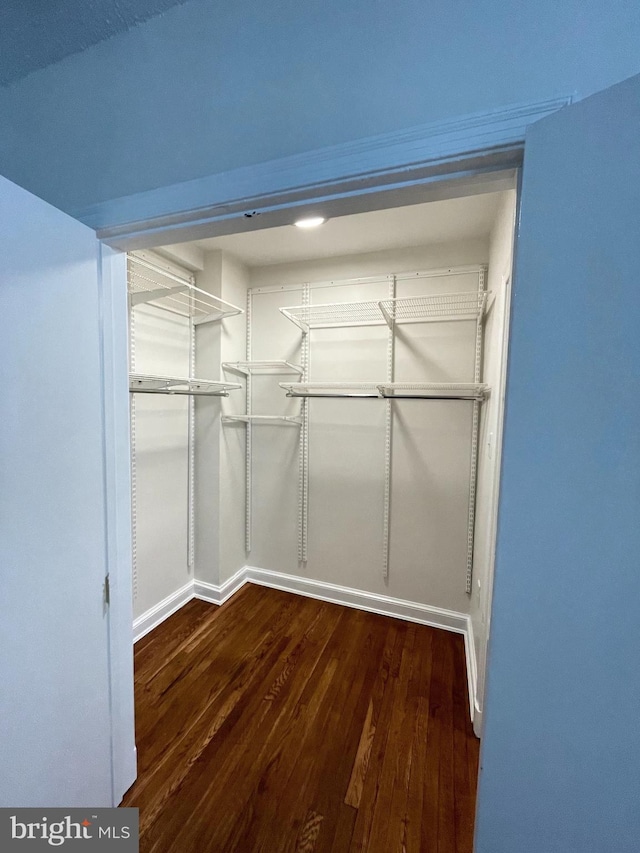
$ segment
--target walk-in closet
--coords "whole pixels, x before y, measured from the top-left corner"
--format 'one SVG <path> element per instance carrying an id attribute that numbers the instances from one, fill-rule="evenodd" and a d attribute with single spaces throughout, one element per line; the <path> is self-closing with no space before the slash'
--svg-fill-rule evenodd
<path id="1" fill-rule="evenodd" d="M 405 694 L 432 698 L 448 683 L 437 708 L 452 707 L 451 749 L 451 772 L 466 780 L 452 808 L 472 812 L 482 711 L 493 570 L 516 192 L 510 189 L 332 217 L 313 230 L 286 224 L 128 254 L 134 605 L 134 633 L 140 658 L 139 713 L 147 734 L 169 731 L 162 691 L 177 679 L 193 680 L 192 696 L 202 689 L 203 709 L 217 698 L 224 665 L 200 644 L 208 635 L 229 666 L 250 666 L 224 657 L 228 631 L 240 621 L 267 652 L 280 624 L 283 644 L 297 635 L 271 699 L 279 692 L 323 617 L 354 620 L 330 658 L 339 661 L 362 642 L 362 666 L 367 670 L 366 649 L 375 649 L 389 679 L 406 677 Z M 369 700 L 354 699 L 353 715 L 360 714 L 349 773 L 362 772 L 362 791 L 350 775 L 344 801 L 356 816 L 371 765 L 377 714 L 392 733 L 400 721 L 376 705 L 375 684 Z M 200 731 L 203 710 L 178 725 L 177 740 L 201 737 L 199 762 L 217 740 L 210 732 L 227 725 L 241 688 L 236 686 L 208 723 L 214 729 Z M 144 781 L 129 802 L 153 810 L 165 798 Z M 456 737 L 467 738 L 469 761 L 457 772 L 452 750 Z M 167 744 L 155 744 L 141 771 L 153 777 Z M 458 680 L 438 675 L 444 660 L 459 667 Z M 258 775 L 255 788 L 238 795 L 253 803 L 266 777 Z M 415 738 L 419 747 L 420 703 L 416 699 Z M 402 632 L 402 647 L 389 640 L 389 630 Z M 333 698 L 327 714 L 350 700 Z M 310 621 L 295 628 L 302 606 Z M 309 814 L 295 815 L 302 833 Z M 357 669 L 349 669 L 348 680 L 359 684 Z"/>

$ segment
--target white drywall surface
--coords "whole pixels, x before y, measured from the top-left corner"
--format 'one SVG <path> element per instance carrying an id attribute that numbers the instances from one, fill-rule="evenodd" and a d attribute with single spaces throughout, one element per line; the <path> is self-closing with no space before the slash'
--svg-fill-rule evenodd
<path id="1" fill-rule="evenodd" d="M 245 427 L 220 427 L 219 442 L 220 459 L 219 464 L 219 582 L 223 583 L 247 563 L 244 541 L 245 497 Z M 227 255 L 221 255 L 221 294 L 223 299 L 244 309 L 249 278 L 248 270 L 239 262 Z M 224 319 L 220 333 L 220 362 L 245 361 L 246 317 L 244 313 Z M 242 389 L 232 391 L 229 396 L 221 401 L 222 414 L 243 414 L 245 410 L 245 381 L 233 373 L 225 373 L 225 379 L 242 384 Z"/>
<path id="2" fill-rule="evenodd" d="M 244 426 L 223 425 L 221 439 L 221 504 L 229 507 L 228 523 L 221 523 L 220 579 L 231 577 L 242 557 L 248 564 L 468 613 L 469 600 L 465 590 L 466 546 L 472 404 L 461 402 L 407 401 L 394 403 L 391 557 L 388 583 L 382 577 L 382 554 L 384 475 L 385 403 L 377 400 L 315 400 L 310 400 L 309 459 L 309 559 L 305 566 L 297 562 L 299 429 L 286 426 L 253 426 L 252 551 L 243 554 L 244 522 Z M 488 259 L 488 243 L 478 240 L 465 243 L 377 253 L 362 256 L 252 269 L 252 359 L 300 360 L 300 330 L 280 315 L 279 307 L 301 303 L 302 289 L 260 293 L 255 288 L 315 281 L 483 263 Z M 396 344 L 396 380 L 473 381 L 474 322 L 401 327 Z M 387 326 L 311 331 L 310 381 L 386 379 Z M 253 378 L 253 413 L 297 414 L 301 401 L 287 398 L 276 383 L 295 378 L 269 375 Z M 310 298 L 315 303 L 387 297 L 389 287 L 385 280 L 374 284 L 320 288 L 312 285 Z M 478 276 L 398 282 L 398 295 L 476 289 Z M 240 401 L 235 395 L 222 405 L 239 411 Z M 223 296 L 237 302 L 224 290 Z"/>
<path id="3" fill-rule="evenodd" d="M 195 397 L 194 500 L 195 528 L 195 553 L 194 572 L 197 579 L 214 584 L 219 583 L 219 502 L 220 456 L 219 452 L 221 399 L 214 397 Z M 200 378 L 216 380 L 220 377 L 220 353 L 222 326 L 218 321 L 195 326 L 195 375 Z M 221 289 L 221 257 L 219 253 L 210 253 L 205 256 L 203 269 L 197 273 L 196 283 L 199 288 L 219 297 Z"/>
<path id="4" fill-rule="evenodd" d="M 135 397 L 135 524 L 136 558 L 134 582 L 134 619 L 192 579 L 187 552 L 188 512 L 188 397 L 137 393 Z M 187 319 L 142 303 L 134 308 L 135 372 L 187 377 L 189 372 L 189 323 Z"/>

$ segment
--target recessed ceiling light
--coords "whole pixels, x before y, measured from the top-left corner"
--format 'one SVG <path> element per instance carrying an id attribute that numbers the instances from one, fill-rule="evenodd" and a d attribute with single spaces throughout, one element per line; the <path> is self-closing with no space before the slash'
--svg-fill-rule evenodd
<path id="1" fill-rule="evenodd" d="M 317 227 L 324 223 L 326 221 L 324 217 L 317 216 L 319 217 L 314 217 L 304 218 L 299 220 L 294 223 L 296 227 L 304 229 L 309 229 Z"/>

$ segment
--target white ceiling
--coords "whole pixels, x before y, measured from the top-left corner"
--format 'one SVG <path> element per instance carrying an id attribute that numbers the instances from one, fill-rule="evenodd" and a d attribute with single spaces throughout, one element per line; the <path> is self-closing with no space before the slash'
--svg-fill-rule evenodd
<path id="1" fill-rule="evenodd" d="M 206 251 L 221 250 L 229 252 L 249 266 L 258 266 L 307 260 L 468 239 L 488 237 L 492 227 L 503 193 L 485 193 L 471 196 L 345 216 L 329 220 L 317 229 L 308 231 L 288 225 L 238 234 L 216 237 L 197 241 L 197 245 Z"/>

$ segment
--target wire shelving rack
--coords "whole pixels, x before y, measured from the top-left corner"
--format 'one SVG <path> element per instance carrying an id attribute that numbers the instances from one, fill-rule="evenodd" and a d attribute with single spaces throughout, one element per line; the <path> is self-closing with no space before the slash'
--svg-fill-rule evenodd
<path id="1" fill-rule="evenodd" d="M 242 309 L 195 286 L 193 278 L 186 279 L 136 254 L 129 254 L 128 259 L 128 289 L 131 308 L 141 304 L 150 304 L 156 307 L 190 319 L 195 325 L 212 322 L 243 313 Z"/>
<path id="2" fill-rule="evenodd" d="M 386 325 L 391 328 L 394 324 L 407 323 L 420 323 L 447 320 L 474 320 L 482 315 L 488 293 L 475 290 L 456 293 L 394 298 L 375 301 L 332 303 L 283 307 L 279 309 L 284 316 L 296 325 L 305 333 L 312 329 Z"/>

